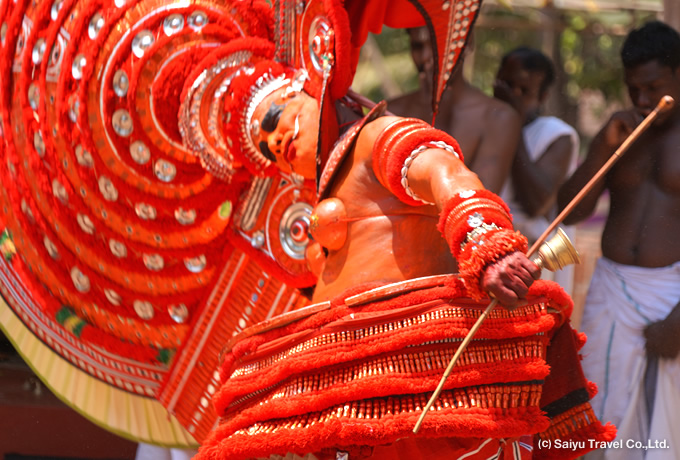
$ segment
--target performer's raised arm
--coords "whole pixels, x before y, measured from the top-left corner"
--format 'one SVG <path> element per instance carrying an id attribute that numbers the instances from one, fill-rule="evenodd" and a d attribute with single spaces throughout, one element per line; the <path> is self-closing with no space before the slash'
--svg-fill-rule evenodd
<path id="1" fill-rule="evenodd" d="M 509 209 L 497 195 L 486 190 L 475 174 L 463 164 L 463 155 L 457 142 L 451 136 L 419 120 L 395 117 L 383 117 L 369 124 L 359 138 L 356 149 L 360 156 L 370 155 L 373 171 L 380 183 L 406 204 L 414 206 L 436 205 L 440 216 L 438 227 L 459 265 L 460 273 L 472 295 L 480 298 L 488 292 L 507 307 L 515 306 L 527 293 L 530 286 L 540 275 L 540 269 L 523 254 L 526 249 L 526 238 L 513 230 Z"/>

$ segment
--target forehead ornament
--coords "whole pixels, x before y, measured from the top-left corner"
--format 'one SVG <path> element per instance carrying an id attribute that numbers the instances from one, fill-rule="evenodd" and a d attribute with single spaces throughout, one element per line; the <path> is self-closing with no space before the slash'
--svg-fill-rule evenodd
<path id="1" fill-rule="evenodd" d="M 245 116 L 241 128 L 242 139 L 246 148 L 248 154 L 255 157 L 261 156 L 256 146 L 254 136 L 259 136 L 260 128 L 259 120 L 253 120 L 253 116 L 256 109 L 262 102 L 267 97 L 274 92 L 282 88 L 290 83 L 290 79 L 286 78 L 285 75 L 273 76 L 268 72 L 260 76 L 255 83 L 246 104 Z"/>

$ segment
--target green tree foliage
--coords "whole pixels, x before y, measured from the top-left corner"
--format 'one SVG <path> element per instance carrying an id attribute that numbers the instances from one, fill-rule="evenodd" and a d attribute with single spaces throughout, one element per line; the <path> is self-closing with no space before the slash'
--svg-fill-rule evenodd
<path id="1" fill-rule="evenodd" d="M 561 86 L 562 96 L 571 104 L 578 104 L 579 95 L 585 89 L 600 90 L 606 100 L 623 102 L 626 98 L 619 55 L 620 48 L 627 32 L 646 21 L 655 17 L 654 12 L 636 11 L 602 11 L 598 12 L 509 8 L 497 5 L 492 8 L 485 8 L 475 28 L 473 63 L 472 68 L 466 68 L 466 74 L 474 85 L 490 94 L 500 60 L 504 53 L 517 46 L 524 45 L 540 48 L 556 61 L 558 73 L 562 72 Z M 403 92 L 412 91 L 418 84 L 416 72 L 411 62 L 408 41 L 405 31 L 386 28 L 374 38 L 393 77 Z M 374 100 L 385 98 L 385 92 L 381 87 L 383 77 L 370 70 L 371 64 L 364 53 L 354 86 L 356 90 Z M 544 49 L 552 44 L 552 49 Z"/>

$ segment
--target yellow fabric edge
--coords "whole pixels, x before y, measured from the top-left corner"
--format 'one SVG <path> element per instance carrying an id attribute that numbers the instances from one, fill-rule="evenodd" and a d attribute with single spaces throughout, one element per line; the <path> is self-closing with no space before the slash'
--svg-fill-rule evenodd
<path id="1" fill-rule="evenodd" d="M 74 366 L 48 347 L 34 335 L 0 296 L 0 327 L 22 358 L 48 389 L 66 405 L 93 423 L 121 437 L 134 442 L 142 442 L 168 448 L 197 448 L 199 445 L 190 433 L 185 430 L 173 415 L 169 414 L 159 401 L 127 392 L 100 381 Z M 55 367 L 62 369 L 56 373 L 63 375 L 76 375 L 79 382 L 89 381 L 87 387 L 104 385 L 109 390 L 109 395 L 102 395 L 90 390 L 89 400 L 95 397 L 100 401 L 105 397 L 111 404 L 115 404 L 119 407 L 128 407 L 127 412 L 136 412 L 123 417 L 118 417 L 118 424 L 111 421 L 107 411 L 102 414 L 95 414 L 85 410 L 73 403 L 66 395 L 59 391 L 50 383 L 44 374 L 55 372 Z M 125 426 L 119 422 L 129 420 L 128 416 L 140 415 L 154 417 L 153 423 L 164 429 L 154 431 L 153 436 L 148 427 L 153 421 L 149 419 Z M 32 356 L 28 356 L 23 350 L 30 347 Z M 140 425 L 148 429 L 138 430 Z M 45 355 L 50 355 L 48 359 L 44 359 Z M 159 437 L 161 431 L 164 435 Z M 89 404 L 84 402 L 84 406 Z"/>

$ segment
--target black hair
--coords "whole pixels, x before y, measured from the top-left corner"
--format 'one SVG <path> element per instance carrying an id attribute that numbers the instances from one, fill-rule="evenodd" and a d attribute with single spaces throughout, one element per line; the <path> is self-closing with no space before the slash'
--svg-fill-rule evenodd
<path id="1" fill-rule="evenodd" d="M 656 60 L 661 64 L 675 70 L 680 64 L 680 34 L 670 26 L 660 21 L 655 20 L 649 22 L 638 28 L 631 31 L 625 40 L 621 50 L 621 58 L 624 68 L 628 69 Z"/>
<path id="2" fill-rule="evenodd" d="M 504 55 L 501 61 L 501 67 L 505 65 L 508 59 L 513 58 L 519 59 L 523 68 L 531 72 L 539 72 L 543 73 L 544 77 L 541 83 L 540 92 L 542 96 L 555 81 L 555 68 L 550 58 L 540 51 L 536 49 L 524 46 L 520 46 L 510 51 Z"/>

